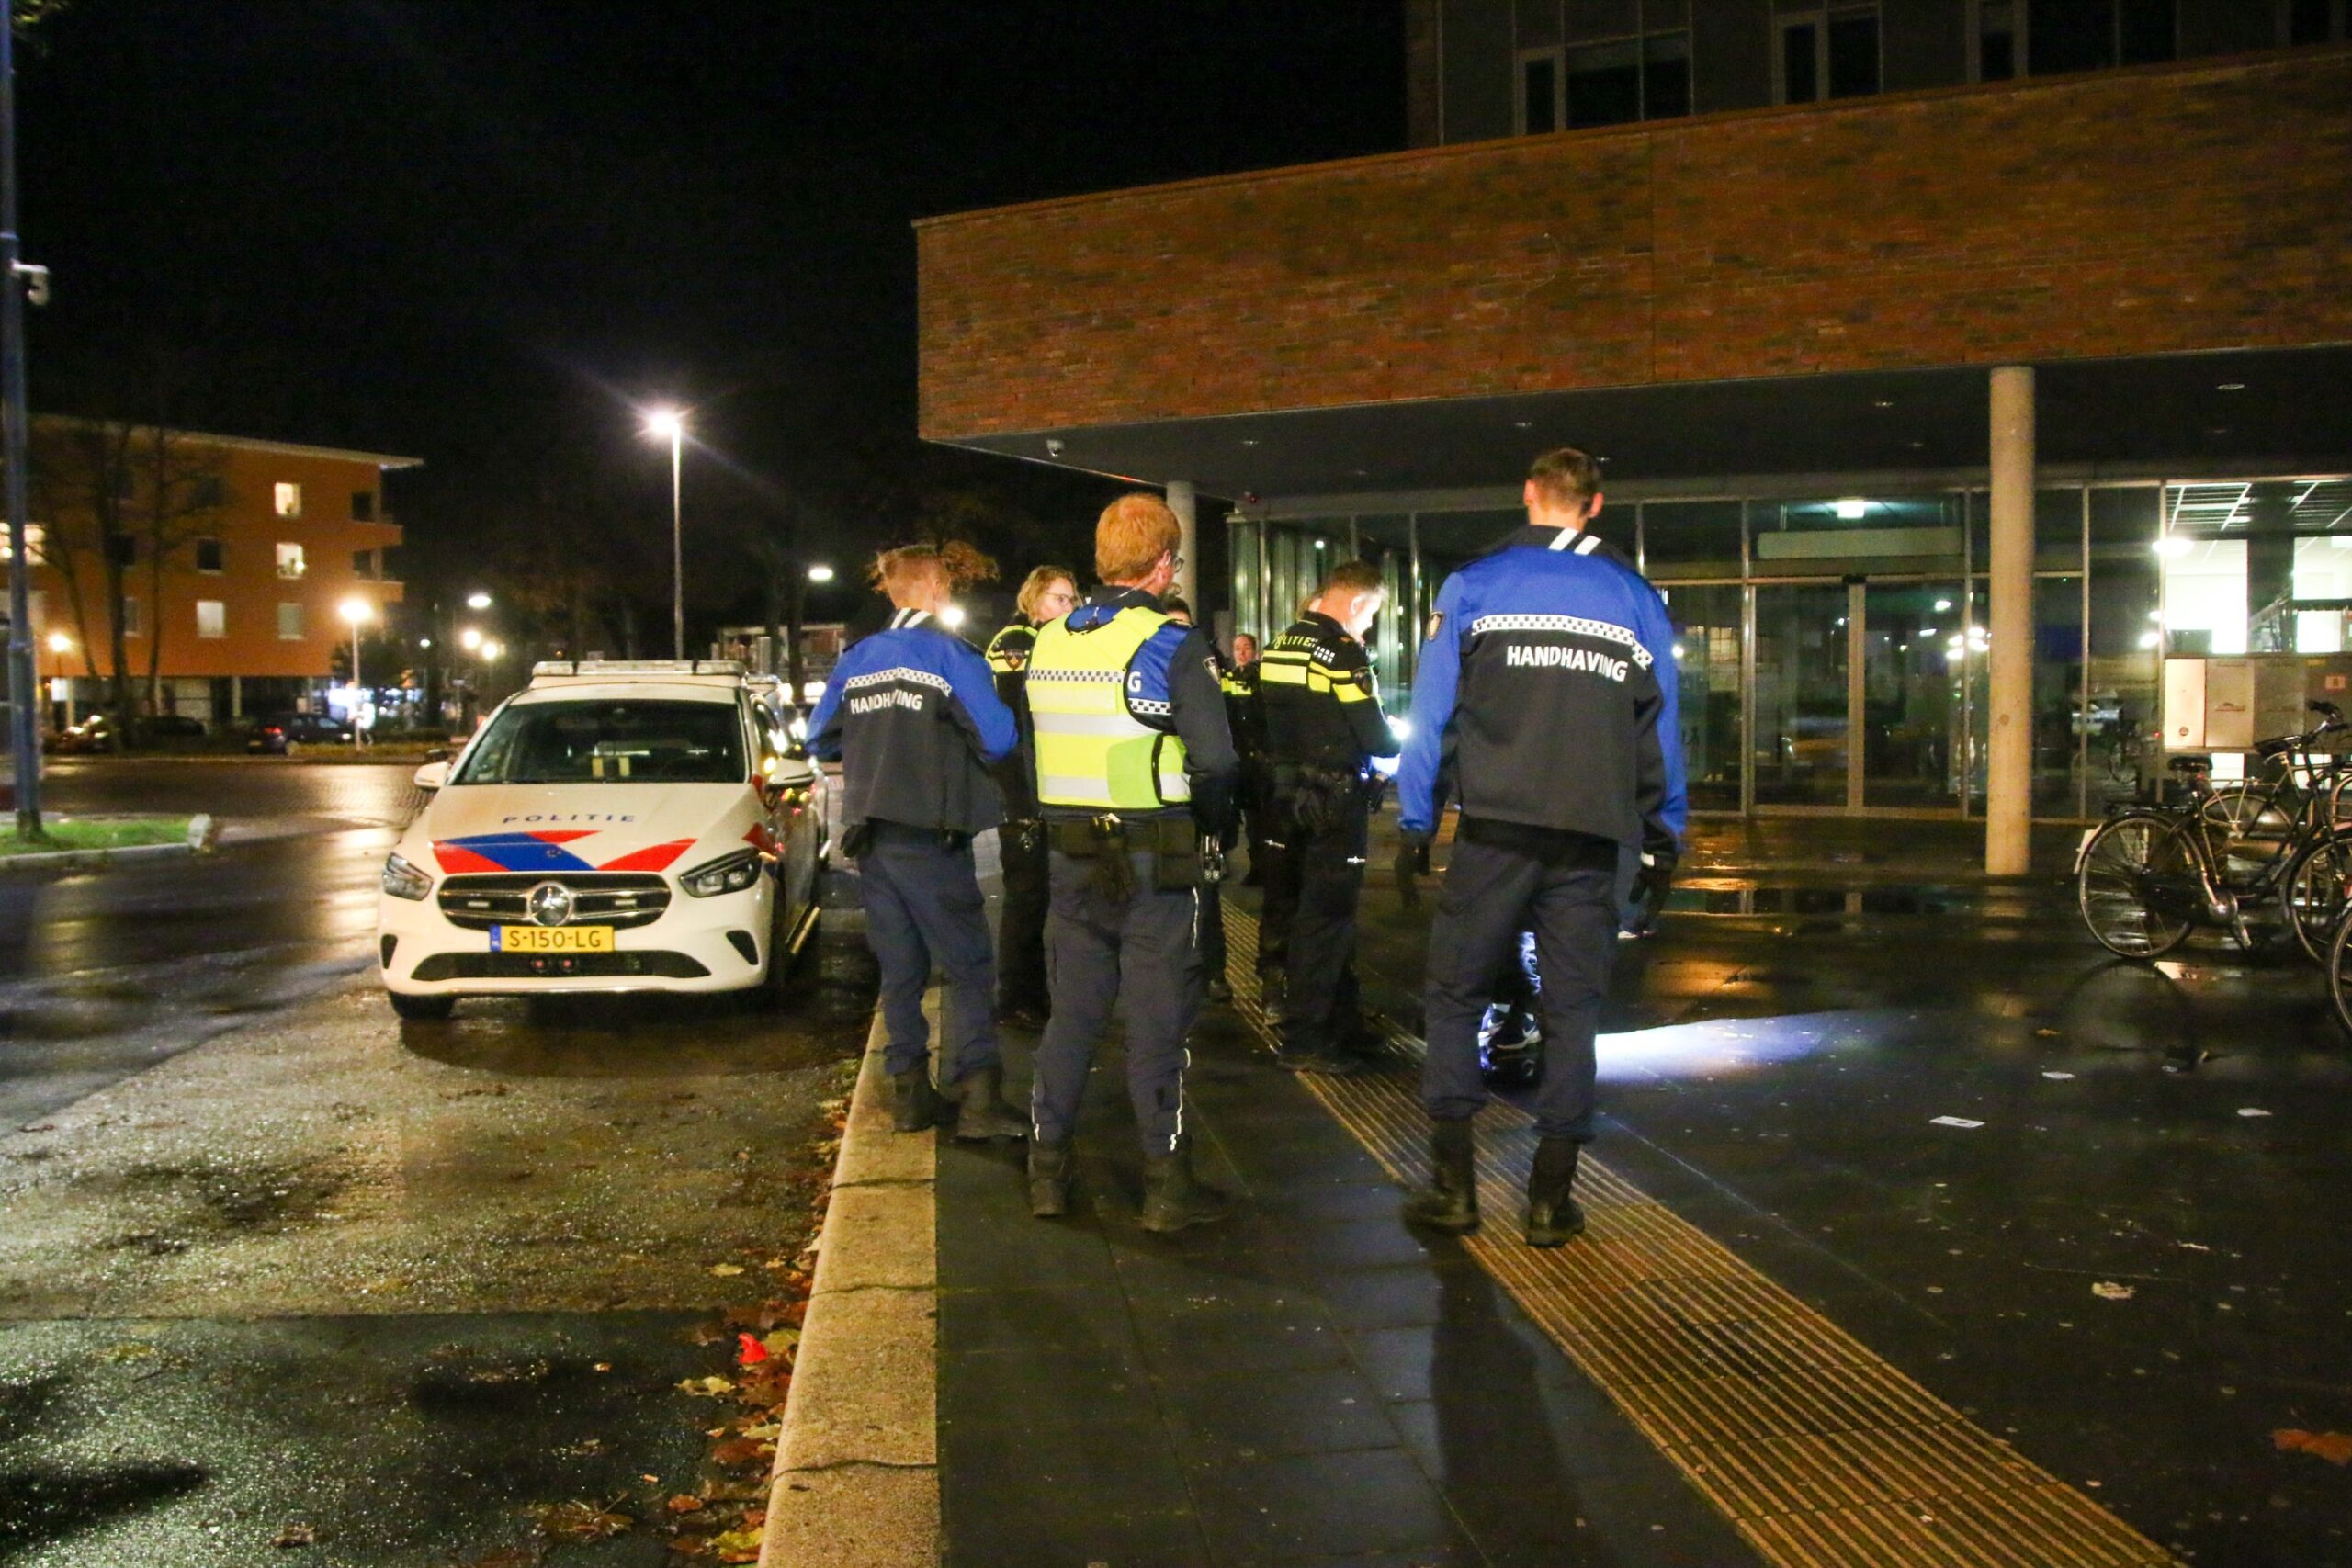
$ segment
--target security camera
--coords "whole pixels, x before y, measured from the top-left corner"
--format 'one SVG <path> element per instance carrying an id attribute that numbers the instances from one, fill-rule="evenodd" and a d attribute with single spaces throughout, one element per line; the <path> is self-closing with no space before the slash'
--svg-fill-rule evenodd
<path id="1" fill-rule="evenodd" d="M 1045 443 L 1048 457 L 1058 457 L 1064 453 L 1066 444 L 1058 438 L 1048 438 Z"/>

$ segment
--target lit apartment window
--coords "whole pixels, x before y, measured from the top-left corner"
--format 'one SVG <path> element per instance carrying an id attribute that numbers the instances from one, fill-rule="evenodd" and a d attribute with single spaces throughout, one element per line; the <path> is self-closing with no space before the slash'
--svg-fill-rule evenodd
<path id="1" fill-rule="evenodd" d="M 279 602 L 277 607 L 277 632 L 280 640 L 301 640 L 304 636 L 304 607 L 300 602 Z"/>
<path id="2" fill-rule="evenodd" d="M 371 550 L 359 550 L 353 553 L 353 570 L 356 577 L 371 580 L 377 576 L 377 570 L 375 553 Z"/>
<path id="3" fill-rule="evenodd" d="M 355 522 L 373 522 L 376 516 L 376 496 L 372 491 L 354 491 L 351 498 L 351 517 Z"/>
<path id="4" fill-rule="evenodd" d="M 2352 0 L 2285 0 L 2282 5 L 2284 41 L 2292 44 L 2322 42 L 2352 38 Z"/>
<path id="5" fill-rule="evenodd" d="M 277 575 L 283 579 L 300 579 L 305 574 L 306 567 L 303 546 L 300 543 L 280 541 L 276 546 Z"/>
<path id="6" fill-rule="evenodd" d="M 28 556 L 35 563 L 41 560 L 45 531 L 40 525 L 28 525 L 25 531 Z M 11 562 L 14 558 L 13 545 L 10 534 L 4 526 L 0 526 L 0 563 Z"/>
<path id="7" fill-rule="evenodd" d="M 301 486 L 298 483 L 277 482 L 275 486 L 276 515 L 285 518 L 300 517 L 302 510 Z"/>
<path id="8" fill-rule="evenodd" d="M 142 602 L 138 597 L 126 595 L 119 602 L 119 623 L 124 637 L 142 637 L 144 632 Z"/>
<path id="9" fill-rule="evenodd" d="M 196 606 L 198 634 L 200 638 L 218 639 L 225 637 L 225 603 L 221 601 L 198 600 Z"/>
<path id="10" fill-rule="evenodd" d="M 216 536 L 208 536 L 196 539 L 194 547 L 195 568 L 199 573 L 216 574 L 225 572 L 225 541 Z"/>
<path id="11" fill-rule="evenodd" d="M 1779 102 L 1795 104 L 1874 94 L 1881 90 L 1880 27 L 1877 5 L 1864 6 L 1835 6 L 1798 11 L 1781 17 L 1777 62 Z"/>

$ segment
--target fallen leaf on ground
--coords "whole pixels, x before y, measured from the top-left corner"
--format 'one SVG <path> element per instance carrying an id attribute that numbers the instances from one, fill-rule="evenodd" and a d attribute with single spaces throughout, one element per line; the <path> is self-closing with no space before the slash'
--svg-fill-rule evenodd
<path id="1" fill-rule="evenodd" d="M 2279 1429 L 2273 1432 L 2274 1444 L 2278 1451 L 2300 1451 L 2309 1453 L 2339 1466 L 2352 1464 L 2352 1434 L 2335 1432 L 2317 1433 L 2298 1429 Z"/>
<path id="2" fill-rule="evenodd" d="M 704 1498 L 694 1495 L 681 1494 L 669 1498 L 665 1506 L 671 1513 L 688 1513 L 700 1510 L 706 1506 Z"/>
<path id="3" fill-rule="evenodd" d="M 315 1529 L 311 1525 L 303 1523 L 287 1525 L 273 1540 L 272 1545 L 279 1549 L 291 1549 L 311 1546 L 315 1541 Z"/>
<path id="4" fill-rule="evenodd" d="M 613 1505 L 574 1500 L 543 1508 L 538 1517 L 539 1528 L 548 1534 L 576 1541 L 595 1541 L 624 1533 L 635 1524 L 629 1516 L 617 1512 Z"/>
<path id="5" fill-rule="evenodd" d="M 747 1332 L 738 1333 L 740 1364 L 748 1366 L 766 1360 L 770 1354 L 769 1348 L 756 1337 Z"/>
<path id="6" fill-rule="evenodd" d="M 711 1459 L 718 1464 L 728 1466 L 742 1465 L 773 1456 L 773 1446 L 749 1438 L 740 1438 L 722 1442 L 711 1450 Z"/>
<path id="7" fill-rule="evenodd" d="M 761 1530 L 755 1528 L 723 1532 L 709 1539 L 708 1544 L 721 1563 L 748 1563 L 757 1562 L 761 1542 Z"/>
<path id="8" fill-rule="evenodd" d="M 768 1351 L 780 1354 L 796 1349 L 801 1336 L 801 1330 L 796 1326 L 785 1325 L 776 1327 L 765 1336 L 763 1342 Z"/>
<path id="9" fill-rule="evenodd" d="M 2132 1299 L 2136 1292 L 2133 1287 L 2112 1281 L 2097 1281 L 2091 1287 L 2092 1293 L 2105 1300 L 2119 1301 Z"/>
<path id="10" fill-rule="evenodd" d="M 738 1265 L 722 1263 L 711 1266 L 708 1273 L 718 1277 L 729 1277 L 741 1275 L 744 1272 L 743 1267 Z"/>
<path id="11" fill-rule="evenodd" d="M 676 1385 L 679 1390 L 693 1394 L 714 1397 L 731 1392 L 735 1386 L 729 1380 L 715 1375 L 697 1379 L 691 1378 L 684 1380 Z"/>

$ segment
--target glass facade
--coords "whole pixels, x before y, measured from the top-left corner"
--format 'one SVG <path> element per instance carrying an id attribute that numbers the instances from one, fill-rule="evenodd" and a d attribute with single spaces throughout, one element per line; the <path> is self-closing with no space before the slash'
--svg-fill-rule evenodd
<path id="1" fill-rule="evenodd" d="M 1667 601 L 1679 670 L 1680 729 L 1694 809 L 1982 815 L 1986 784 L 1989 508 L 1982 488 L 1907 493 L 1657 500 L 1609 505 L 1596 530 L 1635 553 Z M 2163 658 L 2171 655 L 2352 651 L 2352 478 L 2049 485 L 2035 495 L 2033 804 L 2042 818 L 2090 818 L 2152 787 L 2165 771 L 2158 733 Z M 1408 711 L 1413 647 L 1443 576 L 1521 519 L 1513 510 L 1234 523 L 1236 627 L 1259 632 L 1285 624 L 1325 565 L 1353 552 L 1381 564 L 1392 593 L 1370 641 L 1391 711 Z"/>

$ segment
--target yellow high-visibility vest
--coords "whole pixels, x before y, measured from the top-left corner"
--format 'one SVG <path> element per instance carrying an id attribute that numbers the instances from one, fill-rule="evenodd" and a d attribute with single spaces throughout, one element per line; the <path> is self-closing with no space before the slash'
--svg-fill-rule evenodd
<path id="1" fill-rule="evenodd" d="M 1130 689 L 1166 712 L 1167 693 L 1141 694 L 1142 673 L 1129 668 L 1144 646 L 1170 619 L 1162 613 L 1130 605 L 1091 629 L 1072 630 L 1066 616 L 1039 629 L 1030 654 L 1025 690 L 1035 728 L 1038 798 L 1046 806 L 1112 811 L 1148 811 L 1190 800 L 1183 743 L 1178 736 L 1150 728 L 1136 719 L 1129 706 Z"/>

